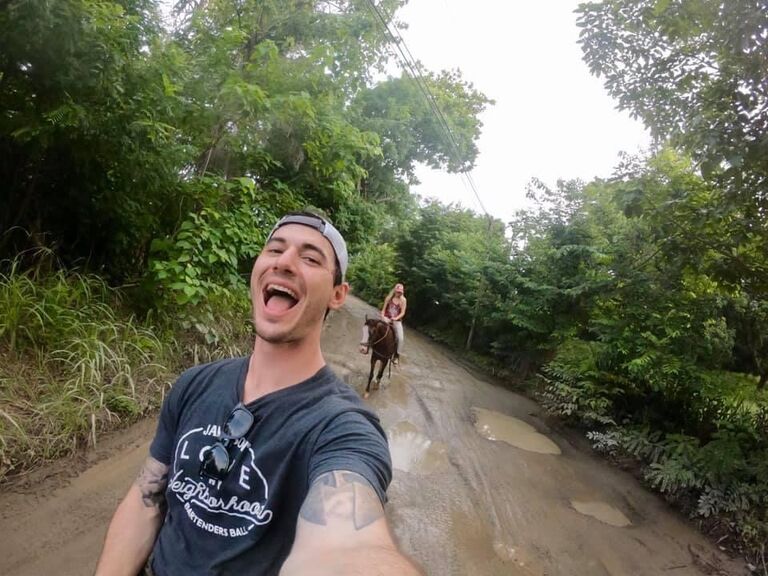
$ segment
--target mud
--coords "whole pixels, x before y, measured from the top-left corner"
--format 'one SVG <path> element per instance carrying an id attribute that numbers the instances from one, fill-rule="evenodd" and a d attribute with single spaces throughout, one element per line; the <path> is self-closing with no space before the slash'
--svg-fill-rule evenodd
<path id="1" fill-rule="evenodd" d="M 532 401 L 476 378 L 450 359 L 450 354 L 406 327 L 408 333 L 401 364 L 367 402 L 379 413 L 390 442 L 395 470 L 386 511 L 400 547 L 431 575 L 548 576 L 654 576 L 745 575 L 743 563 L 727 558 L 659 499 L 642 488 L 632 477 L 581 451 L 535 416 L 541 411 Z M 40 474 L 0 496 L 0 574 L 19 576 L 83 576 L 92 574 L 109 518 L 145 456 L 155 423 L 147 420 L 102 442 L 91 466 L 78 476 Z M 332 316 L 324 329 L 323 347 L 330 365 L 360 393 L 364 390 L 370 358 L 356 353 L 363 316 L 376 310 L 353 298 L 342 311 Z M 67 462 L 53 467 L 60 471 L 73 469 Z"/>

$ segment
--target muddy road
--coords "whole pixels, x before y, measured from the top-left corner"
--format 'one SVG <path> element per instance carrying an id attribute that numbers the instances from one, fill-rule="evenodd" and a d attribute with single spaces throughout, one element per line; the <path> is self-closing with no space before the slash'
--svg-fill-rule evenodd
<path id="1" fill-rule="evenodd" d="M 387 429 L 395 470 L 387 513 L 402 549 L 422 565 L 429 575 L 550 576 L 658 576 L 745 575 L 744 563 L 727 559 L 657 497 L 645 491 L 632 477 L 610 466 L 547 427 L 536 403 L 476 378 L 428 340 L 407 329 L 403 362 L 383 388 L 368 399 Z M 0 574 L 24 576 L 84 576 L 92 574 L 109 518 L 144 459 L 155 422 L 145 421 L 102 442 L 89 456 L 88 468 L 78 475 L 71 474 L 72 465 L 63 462 L 29 478 L 24 486 L 0 495 Z M 356 352 L 363 316 L 376 310 L 353 298 L 326 326 L 323 345 L 327 360 L 345 380 L 362 393 L 367 378 L 369 358 Z"/>

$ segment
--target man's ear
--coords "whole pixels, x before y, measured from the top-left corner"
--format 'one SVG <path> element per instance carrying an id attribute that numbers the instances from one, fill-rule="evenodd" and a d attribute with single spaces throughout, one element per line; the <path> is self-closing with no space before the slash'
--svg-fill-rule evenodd
<path id="1" fill-rule="evenodd" d="M 347 295 L 349 291 L 349 284 L 346 282 L 342 282 L 342 283 L 334 287 L 330 298 L 328 304 L 328 308 L 334 310 L 338 310 L 344 303 L 346 299 Z"/>

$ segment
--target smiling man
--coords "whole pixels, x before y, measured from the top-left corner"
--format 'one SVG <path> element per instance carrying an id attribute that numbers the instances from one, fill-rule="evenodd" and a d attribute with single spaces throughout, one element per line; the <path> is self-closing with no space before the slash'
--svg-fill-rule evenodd
<path id="1" fill-rule="evenodd" d="M 96 575 L 135 575 L 143 569 L 158 576 L 231 574 L 272 575 L 419 574 L 414 565 L 397 551 L 382 509 L 392 472 L 386 438 L 376 416 L 366 408 L 357 395 L 326 366 L 319 344 L 325 314 L 342 306 L 350 288 L 344 280 L 349 255 L 341 234 L 325 219 L 307 212 L 284 216 L 273 229 L 251 272 L 251 295 L 256 336 L 251 357 L 226 360 L 192 368 L 181 375 L 164 402 L 156 434 L 144 466 L 111 520 Z"/>

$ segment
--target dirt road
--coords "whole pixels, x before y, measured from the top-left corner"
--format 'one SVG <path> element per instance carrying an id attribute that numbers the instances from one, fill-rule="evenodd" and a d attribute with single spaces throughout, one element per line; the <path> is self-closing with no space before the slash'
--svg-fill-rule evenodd
<path id="1" fill-rule="evenodd" d="M 656 497 L 643 490 L 633 478 L 579 448 L 548 428 L 540 417 L 541 409 L 530 400 L 482 381 L 452 361 L 446 352 L 409 330 L 403 361 L 385 388 L 371 395 L 369 402 L 377 410 L 388 433 L 396 473 L 389 491 L 388 515 L 403 550 L 423 566 L 429 575 L 550 576 L 656 576 L 745 575 L 744 564 L 726 558 Z M 148 420 L 104 441 L 90 458 L 95 463 L 80 475 L 62 481 L 60 477 L 31 476 L 27 490 L 0 495 L 0 574 L 24 576 L 83 576 L 92 574 L 107 522 L 146 454 L 154 423 Z M 345 380 L 361 392 L 366 382 L 369 359 L 356 353 L 364 313 L 376 311 L 354 298 L 326 326 L 323 345 L 327 360 Z"/>

